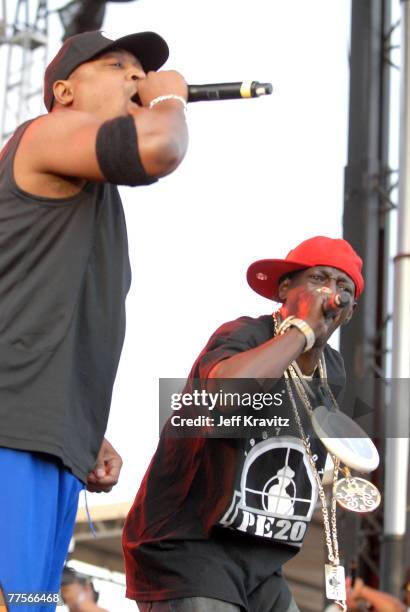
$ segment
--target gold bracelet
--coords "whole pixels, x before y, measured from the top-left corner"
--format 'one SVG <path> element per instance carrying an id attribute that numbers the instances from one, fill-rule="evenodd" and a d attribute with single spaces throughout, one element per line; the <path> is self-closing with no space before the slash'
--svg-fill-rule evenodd
<path id="1" fill-rule="evenodd" d="M 316 339 L 314 332 L 309 324 L 305 321 L 303 319 L 297 318 L 291 315 L 284 320 L 280 325 L 278 329 L 278 334 L 280 335 L 284 333 L 291 327 L 295 327 L 304 335 L 306 343 L 303 353 L 309 350 L 313 347 Z"/>

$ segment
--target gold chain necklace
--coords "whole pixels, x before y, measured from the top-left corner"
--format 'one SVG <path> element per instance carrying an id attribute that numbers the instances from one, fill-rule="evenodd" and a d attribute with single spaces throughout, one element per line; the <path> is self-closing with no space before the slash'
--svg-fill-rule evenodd
<path id="1" fill-rule="evenodd" d="M 336 499 L 334 492 L 338 476 L 340 461 L 336 456 L 331 455 L 334 464 L 332 496 L 330 506 L 330 520 L 325 492 L 310 448 L 310 444 L 306 437 L 299 414 L 291 383 L 292 381 L 303 405 L 310 417 L 313 411 L 308 394 L 305 389 L 306 381 L 302 381 L 292 364 L 284 371 L 284 376 L 288 394 L 305 451 L 318 487 L 318 491 L 321 502 L 323 521 L 329 564 L 325 564 L 326 595 L 329 599 L 333 599 L 343 612 L 347 610 L 346 600 L 344 567 L 339 564 L 339 552 L 336 517 Z M 326 373 L 325 363 L 321 356 L 318 364 L 320 376 L 329 391 L 333 402 L 337 403 L 324 378 Z M 274 327 L 274 335 L 276 335 L 278 326 L 276 313 L 273 313 Z"/>
<path id="2" fill-rule="evenodd" d="M 343 474 L 343 478 L 334 482 L 332 493 L 338 504 L 343 508 L 347 510 L 362 513 L 374 511 L 381 504 L 381 495 L 376 486 L 371 482 L 363 478 L 356 476 L 352 476 L 348 467 L 340 468 L 340 457 L 339 460 L 339 471 Z M 314 421 L 318 422 L 311 407 L 309 398 L 315 399 L 315 395 L 305 379 L 301 378 L 301 372 L 295 360 L 294 362 L 287 367 L 300 399 L 303 405 L 306 409 L 316 430 Z M 336 399 L 328 383 L 326 365 L 323 354 L 317 363 L 321 384 L 327 397 L 331 400 L 335 413 L 341 413 Z M 327 449 L 332 458 L 338 455 L 330 448 Z M 318 433 L 318 436 L 326 448 L 329 440 L 325 441 Z M 363 436 L 367 435 L 363 432 Z"/>

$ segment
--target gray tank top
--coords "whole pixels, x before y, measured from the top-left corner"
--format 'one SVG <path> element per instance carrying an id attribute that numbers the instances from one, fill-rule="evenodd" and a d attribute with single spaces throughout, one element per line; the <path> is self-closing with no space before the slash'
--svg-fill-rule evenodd
<path id="1" fill-rule="evenodd" d="M 117 186 L 88 182 L 78 195 L 61 199 L 34 196 L 21 190 L 14 181 L 13 162 L 20 139 L 30 123 L 26 122 L 18 129 L 0 155 L 0 446 L 16 449 L 44 452 L 60 459 L 78 478 L 85 481 L 88 472 L 92 469 L 106 428 L 113 385 L 123 342 L 125 326 L 125 300 L 131 279 L 124 214 Z"/>

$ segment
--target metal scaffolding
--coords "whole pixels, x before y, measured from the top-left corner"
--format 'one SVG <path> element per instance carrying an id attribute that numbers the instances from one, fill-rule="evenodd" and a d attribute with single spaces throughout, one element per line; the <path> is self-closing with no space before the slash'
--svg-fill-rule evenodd
<path id="1" fill-rule="evenodd" d="M 406 563 L 407 500 L 409 459 L 409 400 L 410 358 L 410 239 L 410 119 L 408 106 L 410 98 L 410 6 L 408 0 L 402 0 L 402 27 L 400 130 L 399 194 L 397 241 L 397 251 L 394 260 L 394 283 L 392 365 L 392 398 L 389 417 L 391 432 L 386 443 L 385 494 L 385 504 L 382 576 L 384 589 L 399 595 L 403 586 Z"/>
<path id="2" fill-rule="evenodd" d="M 405 139 L 401 138 L 402 157 L 399 172 L 392 148 L 397 149 L 398 134 L 408 134 L 407 115 L 402 111 L 400 126 L 392 126 L 392 117 L 398 114 L 398 107 L 392 99 L 392 78 L 397 79 L 399 66 L 403 83 L 409 62 L 404 61 L 408 38 L 408 25 L 402 17 L 400 24 L 392 19 L 392 10 L 397 0 L 365 0 L 352 4 L 352 24 L 349 134 L 349 158 L 345 176 L 344 236 L 356 249 L 363 258 L 366 290 L 352 324 L 341 331 L 341 347 L 345 360 L 349 384 L 347 396 L 357 418 L 363 412 L 362 391 L 365 386 L 367 406 L 374 407 L 373 435 L 384 460 L 372 479 L 384 492 L 384 506 L 372 515 L 344 517 L 344 548 L 349 556 L 346 560 L 358 563 L 360 574 L 368 583 L 400 596 L 405 573 L 404 554 L 406 527 L 406 509 L 408 454 L 407 426 L 404 422 L 408 415 L 408 396 L 406 384 L 398 384 L 398 378 L 408 379 L 408 283 L 408 236 L 404 231 L 409 228 L 404 206 L 407 169 L 406 164 Z M 394 59 L 399 24 L 402 32 L 401 60 Z M 397 206 L 397 175 L 400 175 L 400 202 Z M 402 93 L 402 109 L 406 109 L 409 96 Z M 400 444 L 394 438 L 400 431 L 404 437 Z M 393 256 L 399 253 L 395 258 L 396 272 L 393 284 Z M 398 306 L 407 314 L 399 320 Z M 394 225 L 399 210 L 398 235 Z M 403 2 L 403 13 L 408 9 L 408 2 Z"/>
<path id="3" fill-rule="evenodd" d="M 384 194 L 389 193 L 393 175 L 388 161 L 390 71 L 387 59 L 388 34 L 391 24 L 389 0 L 365 0 L 359 3 L 352 2 L 349 131 L 348 162 L 345 172 L 344 236 L 362 257 L 366 288 L 351 324 L 341 330 L 341 351 L 345 361 L 348 384 L 345 402 L 355 417 L 359 411 L 362 386 L 367 386 L 368 405 L 376 407 L 376 413 L 382 413 L 374 378 L 385 378 L 385 352 L 387 348 L 386 321 L 390 315 L 385 308 L 386 277 L 388 272 L 387 236 L 389 219 Z M 357 563 L 359 574 L 369 583 L 374 584 L 379 572 L 379 540 L 382 529 L 382 508 L 371 515 L 357 516 L 352 514 L 344 516 L 343 547 L 348 556 L 344 561 Z M 376 485 L 381 486 L 382 476 L 379 469 L 372 477 Z M 383 457 L 383 442 L 378 440 L 378 448 Z"/>
<path id="4" fill-rule="evenodd" d="M 29 118 L 42 113 L 42 80 L 47 61 L 48 26 L 47 19 L 47 0 L 17 0 L 13 23 L 8 22 L 8 13 L 7 0 L 2 0 L 2 14 L 0 18 L 0 44 L 6 46 L 7 57 L 2 109 L 0 138 L 2 144 L 12 134 L 17 126 Z"/>

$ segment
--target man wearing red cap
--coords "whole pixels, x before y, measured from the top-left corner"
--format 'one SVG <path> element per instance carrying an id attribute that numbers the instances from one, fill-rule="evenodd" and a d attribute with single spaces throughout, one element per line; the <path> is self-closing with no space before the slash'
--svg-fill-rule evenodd
<path id="1" fill-rule="evenodd" d="M 114 382 L 125 332 L 125 300 L 131 280 L 125 220 L 117 185 L 148 185 L 173 171 L 181 163 L 187 148 L 186 106 L 187 86 L 182 76 L 173 71 L 156 72 L 168 58 L 168 44 L 154 32 L 137 33 L 115 40 L 96 30 L 68 38 L 45 72 L 44 101 L 48 113 L 20 126 L 0 155 L 0 216 L 2 255 L 0 267 L 0 466 L 3 480 L 0 490 L 0 584 L 12 611 L 15 603 L 21 612 L 36 604 L 36 609 L 54 610 L 61 574 L 74 525 L 79 492 L 85 485 L 89 491 L 108 492 L 117 483 L 122 460 L 104 438 Z"/>
<path id="2" fill-rule="evenodd" d="M 194 364 L 183 394 L 177 396 L 185 406 L 167 421 L 159 443 L 126 522 L 123 538 L 127 578 L 127 596 L 136 600 L 141 611 L 231 612 L 243 609 L 253 612 L 295 612 L 297 607 L 282 576 L 281 567 L 300 549 L 316 503 L 327 453 L 321 442 L 313 435 L 310 413 L 319 404 L 333 404 L 335 388 L 343 388 L 345 377 L 342 357 L 326 343 L 332 333 L 351 319 L 355 301 L 363 290 L 362 261 L 345 240 L 316 237 L 299 244 L 284 260 L 262 260 L 251 265 L 247 276 L 250 286 L 260 294 L 283 305 L 274 314 L 255 318 L 243 317 L 223 325 L 214 333 Z M 264 392 L 252 394 L 252 402 L 231 404 L 224 402 L 234 389 L 243 401 L 249 388 Z M 195 421 L 196 410 L 204 428 L 188 429 Z M 184 421 L 185 429 L 178 427 Z"/>

